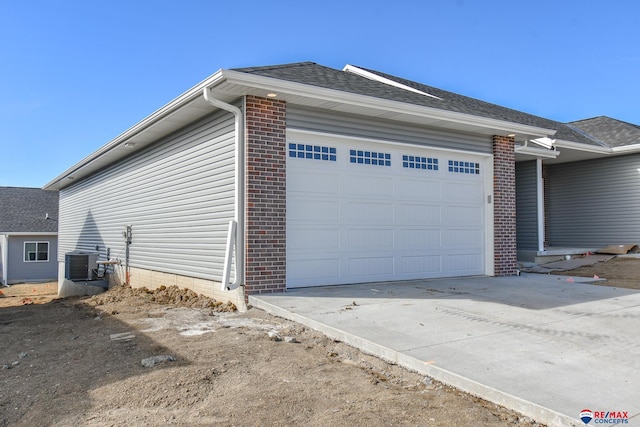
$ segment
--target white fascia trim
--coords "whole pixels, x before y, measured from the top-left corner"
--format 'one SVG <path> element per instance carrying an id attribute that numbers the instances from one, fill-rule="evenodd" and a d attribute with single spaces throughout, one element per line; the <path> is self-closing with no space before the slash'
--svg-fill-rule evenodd
<path id="1" fill-rule="evenodd" d="M 73 166 L 43 186 L 43 189 L 49 189 L 73 174 L 80 169 L 115 148 L 125 144 L 128 140 L 156 123 L 160 122 L 163 118 L 177 110 L 202 95 L 203 89 L 218 83 L 222 76 L 222 70 L 220 70 L 201 82 L 139 122 L 97 150 L 78 162 Z"/>
<path id="2" fill-rule="evenodd" d="M 0 232 L 0 235 L 13 236 L 57 236 L 59 232 Z"/>
<path id="3" fill-rule="evenodd" d="M 612 151 L 612 149 L 607 147 L 593 146 L 585 144 L 579 143 L 563 140 L 556 140 L 555 146 L 559 148 L 564 148 L 581 151 L 593 153 L 604 154 L 610 154 Z"/>
<path id="4" fill-rule="evenodd" d="M 400 83 L 384 77 L 378 75 L 349 64 L 347 64 L 343 69 L 344 72 L 349 72 L 371 80 L 375 81 L 399 88 L 426 96 L 436 99 L 441 100 L 442 98 L 436 96 Z"/>
<path id="5" fill-rule="evenodd" d="M 619 154 L 623 154 L 640 153 L 640 145 L 636 144 L 636 145 L 623 146 L 619 147 L 615 147 L 611 148 L 612 153 Z"/>
<path id="6" fill-rule="evenodd" d="M 389 111 L 456 123 L 472 125 L 479 127 L 501 131 L 505 133 L 527 134 L 541 137 L 554 135 L 558 130 L 515 123 L 445 110 L 383 99 L 364 95 L 355 94 L 337 90 L 244 73 L 236 71 L 221 70 L 225 80 L 230 83 L 275 92 L 285 93 L 298 96 L 315 98 L 331 102 L 349 104 L 389 112 Z"/>
<path id="7" fill-rule="evenodd" d="M 560 151 L 533 147 L 527 146 L 516 146 L 514 150 L 516 154 L 521 154 L 535 156 L 541 158 L 546 158 L 555 159 L 560 155 Z"/>

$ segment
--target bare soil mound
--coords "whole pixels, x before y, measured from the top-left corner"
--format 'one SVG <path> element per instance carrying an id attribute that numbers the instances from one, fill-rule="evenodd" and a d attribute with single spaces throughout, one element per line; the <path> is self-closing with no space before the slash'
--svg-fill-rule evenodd
<path id="1" fill-rule="evenodd" d="M 144 426 L 165 424 L 185 426 L 240 425 L 318 426 L 385 425 L 463 425 L 488 426 L 538 425 L 528 418 L 370 356 L 295 323 L 252 309 L 245 313 L 235 312 L 233 307 L 183 289 L 169 287 L 155 291 L 117 287 L 94 297 L 57 299 L 53 293 L 48 302 L 23 305 L 21 298 L 31 295 L 33 288 L 25 287 L 26 294 L 0 300 L 12 300 L 14 304 L 0 308 L 0 426 Z"/>

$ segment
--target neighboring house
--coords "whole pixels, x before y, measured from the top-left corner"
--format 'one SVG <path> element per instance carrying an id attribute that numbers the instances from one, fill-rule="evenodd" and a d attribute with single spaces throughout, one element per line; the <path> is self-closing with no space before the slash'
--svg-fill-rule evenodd
<path id="1" fill-rule="evenodd" d="M 545 233 L 543 197 L 535 192 L 542 187 L 542 162 L 558 161 L 566 148 L 568 160 L 600 150 L 602 146 L 577 128 L 368 69 L 348 65 L 341 70 L 307 62 L 274 66 L 221 70 L 167 104 L 47 184 L 45 189 L 60 190 L 60 290 L 71 283 L 65 276 L 65 254 L 74 251 L 97 251 L 100 259 L 119 260 L 111 279 L 137 286 L 179 285 L 242 304 L 247 294 L 282 291 L 294 287 L 475 275 L 511 275 L 517 272 L 516 219 L 516 160 L 530 167 L 521 170 L 523 195 L 534 200 L 533 207 L 524 205 L 533 216 L 523 223 L 523 229 L 532 228 L 532 235 L 523 235 L 539 249 Z M 130 225 L 130 246 L 124 235 Z"/>
<path id="2" fill-rule="evenodd" d="M 32 188 L 0 187 L 0 260 L 1 282 L 4 285 L 23 282 L 32 282 L 56 280 L 58 268 L 57 258 L 58 204 L 58 192 Z"/>

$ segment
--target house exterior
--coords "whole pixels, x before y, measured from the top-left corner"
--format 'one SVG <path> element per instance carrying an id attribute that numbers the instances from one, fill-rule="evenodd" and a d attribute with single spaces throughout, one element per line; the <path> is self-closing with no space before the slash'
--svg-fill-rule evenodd
<path id="1" fill-rule="evenodd" d="M 519 259 L 532 259 L 532 254 L 545 255 L 550 247 L 569 247 L 593 250 L 614 244 L 640 244 L 640 223 L 637 219 L 640 211 L 640 126 L 603 116 L 567 123 L 567 127 L 579 132 L 587 139 L 580 144 L 558 138 L 552 141 L 552 150 L 558 157 L 518 162 L 516 166 L 518 213 L 518 243 Z"/>
<path id="2" fill-rule="evenodd" d="M 65 276 L 65 254 L 75 251 L 95 251 L 100 259 L 116 261 L 111 280 L 149 287 L 174 284 L 242 305 L 249 293 L 279 292 L 296 287 L 473 275 L 511 275 L 517 272 L 518 241 L 532 239 L 537 245 L 544 230 L 543 198 L 536 193 L 542 182 L 542 161 L 558 160 L 557 141 L 566 141 L 575 154 L 601 147 L 576 126 L 570 126 L 361 67 L 347 65 L 341 70 L 307 62 L 218 71 L 46 184 L 45 189 L 60 191 L 59 290 L 71 284 Z M 537 202 L 531 210 L 542 225 L 524 220 L 522 229 L 533 228 L 531 235 L 516 236 L 516 161 L 531 166 L 520 171 L 523 194 Z"/>
<path id="3" fill-rule="evenodd" d="M 57 279 L 58 264 L 57 259 L 58 194 L 56 191 L 47 191 L 36 188 L 0 187 L 0 278 L 3 285 L 25 282 L 51 281 Z"/>

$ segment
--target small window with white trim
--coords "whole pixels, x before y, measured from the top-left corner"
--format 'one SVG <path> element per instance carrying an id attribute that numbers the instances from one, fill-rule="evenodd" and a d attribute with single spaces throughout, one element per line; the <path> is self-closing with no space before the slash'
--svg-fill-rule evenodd
<path id="1" fill-rule="evenodd" d="M 303 144 L 289 143 L 289 157 L 294 158 L 308 159 L 330 161 L 336 162 L 337 158 L 337 151 L 335 147 L 322 146 Z"/>
<path id="2" fill-rule="evenodd" d="M 480 175 L 480 165 L 479 163 L 464 161 L 452 160 L 448 160 L 448 172 L 467 174 L 471 174 Z"/>
<path id="3" fill-rule="evenodd" d="M 49 242 L 24 242 L 24 262 L 49 262 Z"/>
<path id="4" fill-rule="evenodd" d="M 391 166 L 391 153 L 386 153 L 363 150 L 358 150 L 350 149 L 350 163 L 371 165 L 382 166 Z"/>
<path id="5" fill-rule="evenodd" d="M 416 169 L 427 170 L 431 170 L 438 171 L 438 159 L 436 158 L 425 157 L 408 155 L 403 155 L 403 168 Z"/>

